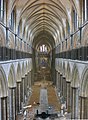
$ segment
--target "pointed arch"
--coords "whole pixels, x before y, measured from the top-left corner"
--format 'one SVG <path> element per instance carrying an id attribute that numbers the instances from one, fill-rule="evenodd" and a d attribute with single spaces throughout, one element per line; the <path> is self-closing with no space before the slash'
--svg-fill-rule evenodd
<path id="1" fill-rule="evenodd" d="M 8 47 L 12 48 L 13 50 L 15 46 L 14 38 L 14 35 L 10 33 L 9 36 Z"/>
<path id="2" fill-rule="evenodd" d="M 21 81 L 21 68 L 20 63 L 18 63 L 16 76 L 16 80 L 17 82 Z"/>
<path id="3" fill-rule="evenodd" d="M 6 75 L 1 65 L 0 66 L 0 97 L 6 97 L 7 95 L 8 88 Z"/>
<path id="4" fill-rule="evenodd" d="M 22 67 L 22 75 L 24 78 L 25 73 L 24 66 L 24 62 L 23 60 Z"/>
<path id="5" fill-rule="evenodd" d="M 28 64 L 26 60 L 26 74 L 28 71 Z"/>
<path id="6" fill-rule="evenodd" d="M 72 87 L 78 88 L 79 86 L 79 81 L 80 77 L 79 79 L 79 73 L 78 68 L 76 64 L 74 64 L 72 71 L 71 84 Z"/>
<path id="7" fill-rule="evenodd" d="M 5 46 L 5 40 L 6 42 L 5 38 L 5 34 L 4 30 L 0 25 L 0 46 Z"/>
<path id="8" fill-rule="evenodd" d="M 65 62 L 63 60 L 63 74 L 65 77 Z"/>
<path id="9" fill-rule="evenodd" d="M 28 61 L 28 71 L 30 71 L 30 61 Z"/>
<path id="10" fill-rule="evenodd" d="M 16 87 L 16 85 L 15 72 L 14 65 L 12 64 L 10 68 L 9 74 L 8 77 L 8 86 L 9 88 Z"/>
<path id="11" fill-rule="evenodd" d="M 71 70 L 69 62 L 67 63 L 66 76 L 66 80 L 70 82 L 71 80 Z"/>
<path id="12" fill-rule="evenodd" d="M 82 79 L 81 86 L 80 95 L 83 97 L 88 97 L 88 67 L 85 67 L 82 75 Z"/>
<path id="13" fill-rule="evenodd" d="M 60 69 L 60 73 L 63 73 L 62 69 L 63 69 L 62 65 L 62 61 L 60 61 L 59 65 Z"/>

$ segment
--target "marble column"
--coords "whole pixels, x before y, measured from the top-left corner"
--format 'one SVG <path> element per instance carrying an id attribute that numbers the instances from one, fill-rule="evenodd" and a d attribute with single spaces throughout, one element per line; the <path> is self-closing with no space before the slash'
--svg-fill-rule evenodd
<path id="1" fill-rule="evenodd" d="M 17 113 L 19 113 L 21 109 L 21 81 L 20 81 L 18 82 L 17 83 L 17 98 L 16 96 L 17 100 Z"/>
<path id="2" fill-rule="evenodd" d="M 66 107 L 67 105 L 67 112 L 70 113 L 71 111 L 71 82 L 70 81 L 66 81 L 67 94 L 66 103 L 67 103 Z"/>
<path id="3" fill-rule="evenodd" d="M 80 97 L 80 119 L 88 119 L 88 98 L 86 97 Z"/>
<path id="4" fill-rule="evenodd" d="M 8 115 L 7 110 L 7 97 L 3 97 L 1 98 L 0 99 L 0 120 L 8 120 L 8 116 L 7 113 Z"/>
<path id="5" fill-rule="evenodd" d="M 78 113 L 79 109 L 79 92 L 78 88 L 72 87 L 72 89 L 71 87 L 72 91 L 71 104 L 71 118 L 74 119 L 78 119 L 78 115 L 79 111 Z"/>
<path id="6" fill-rule="evenodd" d="M 15 87 L 13 88 L 9 88 L 9 120 L 16 120 L 16 88 Z"/>
<path id="7" fill-rule="evenodd" d="M 64 75 L 63 77 L 63 95 L 65 101 L 66 99 L 66 79 Z"/>

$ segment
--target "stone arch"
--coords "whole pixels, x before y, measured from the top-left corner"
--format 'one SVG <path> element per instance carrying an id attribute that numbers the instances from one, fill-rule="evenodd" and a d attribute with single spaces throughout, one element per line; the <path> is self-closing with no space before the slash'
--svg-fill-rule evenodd
<path id="1" fill-rule="evenodd" d="M 28 61 L 28 72 L 30 69 L 30 61 Z"/>
<path id="2" fill-rule="evenodd" d="M 24 61 L 22 64 L 22 76 L 26 75 L 25 74 L 24 69 Z"/>
<path id="3" fill-rule="evenodd" d="M 66 80 L 70 82 L 71 80 L 71 70 L 69 62 L 67 63 L 66 76 Z"/>
<path id="4" fill-rule="evenodd" d="M 63 71 L 62 71 L 63 69 L 62 65 L 62 61 L 60 61 L 59 65 L 60 69 L 60 73 L 63 73 Z"/>
<path id="5" fill-rule="evenodd" d="M 65 62 L 63 60 L 63 76 L 65 76 Z"/>
<path id="6" fill-rule="evenodd" d="M 1 65 L 0 67 L 0 97 L 6 97 L 7 95 L 8 88 L 6 75 Z"/>
<path id="7" fill-rule="evenodd" d="M 80 93 L 82 97 L 88 97 L 88 67 L 84 67 L 86 68 L 84 70 L 81 78 L 82 78 L 81 88 Z"/>
<path id="8" fill-rule="evenodd" d="M 21 68 L 20 63 L 18 63 L 17 70 L 16 78 L 17 82 L 20 82 L 21 80 Z"/>
<path id="9" fill-rule="evenodd" d="M 26 61 L 26 74 L 28 71 L 28 61 Z"/>
<path id="10" fill-rule="evenodd" d="M 8 86 L 9 88 L 16 87 L 16 83 L 15 74 L 14 65 L 12 64 L 10 68 L 9 74 L 8 77 Z"/>
<path id="11" fill-rule="evenodd" d="M 58 62 L 58 70 L 60 73 L 60 61 L 58 60 L 57 64 Z"/>
<path id="12" fill-rule="evenodd" d="M 27 62 L 25 60 L 24 65 L 24 74 L 28 73 L 27 72 Z"/>
<path id="13" fill-rule="evenodd" d="M 80 42 L 79 33 L 76 33 L 74 36 L 74 48 L 79 47 L 80 46 Z"/>
<path id="14" fill-rule="evenodd" d="M 9 34 L 9 36 L 8 47 L 14 49 L 15 45 L 14 44 L 14 35 L 13 34 Z"/>
<path id="15" fill-rule="evenodd" d="M 86 25 L 83 31 L 83 38 L 82 36 L 83 40 L 82 39 L 83 43 L 82 44 L 87 46 L 88 44 L 88 25 Z"/>
<path id="16" fill-rule="evenodd" d="M 79 81 L 80 77 L 79 79 L 79 73 L 78 68 L 76 64 L 74 64 L 72 71 L 71 84 L 72 87 L 78 88 L 79 86 Z"/>
<path id="17" fill-rule="evenodd" d="M 5 33 L 2 27 L 0 25 L 0 46 L 5 46 L 5 41 L 6 43 L 5 37 Z"/>

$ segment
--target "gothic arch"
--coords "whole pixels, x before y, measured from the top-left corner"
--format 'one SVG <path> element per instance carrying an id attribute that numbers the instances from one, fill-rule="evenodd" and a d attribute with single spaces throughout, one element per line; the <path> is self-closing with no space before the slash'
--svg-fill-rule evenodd
<path id="1" fill-rule="evenodd" d="M 83 31 L 83 38 L 82 36 L 83 40 L 82 39 L 83 43 L 81 44 L 86 45 L 88 45 L 88 26 L 87 24 Z"/>
<path id="2" fill-rule="evenodd" d="M 7 96 L 7 92 L 8 88 L 6 75 L 2 67 L 0 65 L 0 97 L 6 97 Z"/>
<path id="3" fill-rule="evenodd" d="M 15 72 L 13 63 L 10 68 L 9 74 L 8 77 L 8 86 L 9 88 L 16 87 Z"/>
<path id="4" fill-rule="evenodd" d="M 28 71 L 30 71 L 30 61 L 28 61 Z"/>
<path id="5" fill-rule="evenodd" d="M 69 62 L 67 64 L 66 77 L 67 82 L 68 81 L 71 81 L 71 70 Z"/>
<path id="6" fill-rule="evenodd" d="M 22 64 L 22 74 L 23 78 L 25 74 L 24 70 L 25 72 L 24 67 L 24 61 Z"/>
<path id="7" fill-rule="evenodd" d="M 0 46 L 5 46 L 5 41 L 6 43 L 5 37 L 5 33 L 2 27 L 0 25 Z"/>
<path id="8" fill-rule="evenodd" d="M 81 96 L 86 97 L 88 97 L 88 67 L 85 67 L 85 68 L 83 72 L 82 77 L 81 90 L 80 92 Z"/>
<path id="9" fill-rule="evenodd" d="M 20 63 L 18 63 L 16 76 L 16 80 L 17 82 L 21 81 L 21 68 Z"/>
<path id="10" fill-rule="evenodd" d="M 65 77 L 65 62 L 63 60 L 63 74 Z"/>
<path id="11" fill-rule="evenodd" d="M 63 68 L 62 66 L 62 62 L 61 60 L 59 65 L 60 69 L 60 73 L 63 73 L 63 70 L 62 72 Z"/>
<path id="12" fill-rule="evenodd" d="M 28 71 L 28 61 L 26 61 L 26 74 Z"/>
<path id="13" fill-rule="evenodd" d="M 14 38 L 13 34 L 10 33 L 9 36 L 8 47 L 14 49 L 15 45 L 14 44 Z"/>
<path id="14" fill-rule="evenodd" d="M 72 87 L 78 88 L 79 86 L 79 81 L 80 77 L 79 79 L 79 73 L 78 68 L 76 64 L 74 64 L 72 71 L 71 84 Z"/>

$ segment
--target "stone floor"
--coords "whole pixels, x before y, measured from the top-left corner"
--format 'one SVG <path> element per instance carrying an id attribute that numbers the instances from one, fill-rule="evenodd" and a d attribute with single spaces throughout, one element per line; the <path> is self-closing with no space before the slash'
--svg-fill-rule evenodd
<path id="1" fill-rule="evenodd" d="M 38 73 L 42 75 L 43 73 L 45 76 L 45 72 L 47 73 L 46 75 L 48 75 L 48 78 L 46 76 L 40 77 L 43 78 L 39 81 L 38 82 L 38 78 L 37 76 L 37 80 L 32 87 L 32 94 L 28 101 L 28 105 L 30 105 L 32 106 L 28 109 L 26 109 L 27 113 L 26 120 L 33 120 L 33 119 L 35 120 L 34 117 L 35 113 L 36 115 L 37 109 L 40 114 L 41 112 L 41 105 L 40 107 L 41 101 L 39 100 L 44 99 L 46 100 L 43 100 L 43 104 L 45 101 L 45 105 L 47 101 L 48 108 L 48 112 L 53 113 L 58 113 L 58 117 L 59 116 L 57 120 L 63 120 L 68 119 L 71 117 L 67 114 L 66 116 L 62 116 L 62 118 L 60 112 L 61 105 L 59 99 L 57 99 L 56 91 L 55 87 L 51 81 L 49 80 L 50 78 L 49 74 L 51 73 L 47 70 L 45 69 L 44 69 L 40 71 L 42 73 Z M 17 120 L 24 120 L 23 115 L 18 115 L 17 118 Z M 47 120 L 54 120 L 52 119 L 46 118 L 48 119 L 44 119 Z M 41 120 L 43 119 L 37 118 L 36 119 L 37 120 Z M 47 80 L 45 79 L 47 78 Z M 42 95 L 43 93 L 44 95 Z M 44 97 L 45 96 L 45 99 Z"/>
<path id="2" fill-rule="evenodd" d="M 40 93 L 41 89 L 45 89 L 46 90 L 47 88 L 47 93 L 48 99 L 47 97 L 48 103 L 50 106 L 51 107 L 52 105 L 54 109 L 58 111 L 60 111 L 60 104 L 58 104 L 59 102 L 58 103 L 55 91 L 55 87 L 53 86 L 51 81 L 43 81 L 41 82 L 37 82 L 33 85 L 35 86 L 32 86 L 32 89 L 33 93 L 29 100 L 28 104 L 32 105 L 32 108 L 27 110 L 30 112 L 28 113 L 32 115 L 27 115 L 30 116 L 34 116 L 32 114 L 35 113 L 36 109 L 40 109 L 37 107 L 39 107 L 38 103 L 40 103 Z M 23 118 L 23 116 L 22 115 L 18 115 L 17 120 L 22 120 Z M 45 91 L 44 93 L 46 93 Z"/>
<path id="3" fill-rule="evenodd" d="M 40 101 L 40 97 L 41 89 L 44 89 L 48 91 L 44 93 L 47 94 L 48 98 L 48 105 L 49 103 L 50 107 L 54 108 L 50 111 L 49 110 L 47 111 L 52 112 L 53 109 L 53 112 L 59 113 L 58 114 L 59 117 L 56 119 L 53 120 L 66 120 L 70 119 L 70 116 L 72 115 L 68 114 L 67 114 L 63 116 L 61 116 L 60 111 L 60 104 L 58 100 L 57 101 L 56 91 L 55 93 L 55 88 L 50 81 L 46 82 L 48 81 L 44 81 L 40 82 L 37 82 L 33 85 L 35 86 L 32 86 L 33 93 L 30 99 L 29 100 L 28 104 L 30 104 L 33 106 L 31 108 L 27 110 L 27 115 L 26 120 L 33 120 L 34 118 L 34 114 L 36 114 L 37 109 L 40 113 L 41 111 L 39 106 L 41 105 L 39 105 Z M 17 118 L 17 120 L 24 120 L 23 115 L 18 115 Z M 35 119 L 37 120 L 41 120 L 43 119 L 37 118 Z M 46 119 L 44 120 L 52 120 L 48 118 Z"/>

